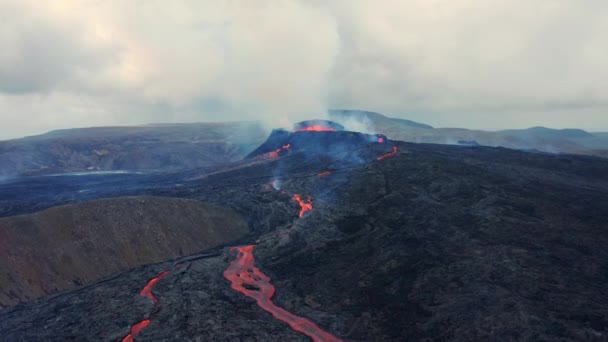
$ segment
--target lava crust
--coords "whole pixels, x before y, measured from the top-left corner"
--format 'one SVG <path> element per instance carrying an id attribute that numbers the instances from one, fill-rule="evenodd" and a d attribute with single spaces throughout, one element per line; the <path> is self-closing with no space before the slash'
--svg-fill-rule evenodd
<path id="1" fill-rule="evenodd" d="M 131 325 L 149 316 L 152 309 L 151 323 L 136 336 L 136 340 L 265 341 L 311 341 L 309 337 L 293 329 L 293 317 L 302 318 L 332 336 L 347 341 L 603 340 L 608 334 L 608 248 L 608 161 L 598 158 L 567 155 L 544 155 L 500 148 L 401 143 L 372 135 L 341 131 L 277 131 L 245 161 L 220 168 L 197 169 L 138 178 L 136 185 L 130 179 L 105 183 L 104 196 L 145 194 L 191 198 L 232 208 L 245 217 L 252 233 L 236 242 L 185 260 L 153 287 L 160 300 L 156 304 L 139 294 L 143 283 L 174 265 L 175 261 L 139 267 L 87 287 L 0 310 L 0 328 L 6 341 L 119 340 L 130 332 Z M 79 200 L 73 189 L 57 186 L 52 197 L 39 205 L 30 193 L 16 194 L 20 211 L 42 206 Z M 293 194 L 314 199 L 314 209 L 305 213 Z M 276 159 L 257 157 L 282 148 Z M 232 246 L 252 246 L 256 249 L 242 247 L 236 259 Z M 276 306 L 294 316 L 277 315 Z"/>

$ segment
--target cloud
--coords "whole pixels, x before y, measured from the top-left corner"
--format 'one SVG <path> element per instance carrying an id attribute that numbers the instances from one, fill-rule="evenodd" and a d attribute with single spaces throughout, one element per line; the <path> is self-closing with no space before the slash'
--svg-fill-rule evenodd
<path id="1" fill-rule="evenodd" d="M 0 3 L 0 139 L 65 127 L 160 122 L 263 119 L 273 126 L 322 115 L 327 107 L 370 109 L 439 126 L 466 126 L 478 128 L 498 128 L 543 125 L 559 127 L 577 126 L 589 129 L 608 129 L 608 69 L 604 65 L 608 57 L 606 1 L 544 0 L 535 1 L 511 0 L 484 1 L 472 0 L 346 1 L 263 0 L 251 2 L 178 0 L 169 2 L 135 1 L 24 1 L 10 0 Z"/>

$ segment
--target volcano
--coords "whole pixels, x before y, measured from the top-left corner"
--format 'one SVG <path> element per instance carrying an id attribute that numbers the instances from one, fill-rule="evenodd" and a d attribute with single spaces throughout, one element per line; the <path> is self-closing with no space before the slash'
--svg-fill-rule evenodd
<path id="1" fill-rule="evenodd" d="M 593 157 L 537 154 L 503 148 L 404 143 L 385 136 L 334 129 L 314 130 L 315 122 L 293 130 L 277 129 L 242 161 L 217 166 L 164 173 L 87 181 L 86 177 L 79 184 L 99 190 L 82 193 L 66 180 L 52 179 L 28 192 L 27 181 L 0 185 L 0 204 L 11 225 L 26 224 L 33 211 L 75 202 L 96 203 L 93 199 L 142 195 L 193 200 L 237 213 L 248 226 L 248 233 L 218 240 L 218 244 L 192 255 L 188 248 L 157 263 L 144 263 L 59 292 L 47 289 L 48 296 L 16 305 L 8 304 L 0 312 L 0 329 L 4 341 L 119 341 L 125 337 L 138 341 L 356 341 L 601 340 L 608 336 L 608 274 L 606 270 L 608 257 L 608 160 Z M 182 228 L 176 224 L 161 230 L 164 238 L 147 237 L 148 253 L 165 239 L 176 252 L 191 239 L 202 239 L 201 235 L 171 235 Z M 0 271 L 0 281 L 27 274 L 30 265 L 40 261 L 25 259 L 12 261 L 11 273 Z M 40 243 L 77 235 L 92 222 L 81 216 L 70 232 L 54 235 L 47 231 Z M 152 212 L 170 213 L 158 200 Z M 193 225 L 189 215 L 187 220 L 165 222 Z M 120 242 L 120 231 L 106 235 Z M 145 236 L 145 226 L 131 228 Z M 223 228 L 209 225 L 219 235 Z M 15 245 L 32 242 L 13 239 Z M 137 241 L 137 235 L 129 235 L 130 241 Z M 60 246 L 70 249 L 70 240 Z M 114 260 L 121 254 L 112 250 Z"/>
<path id="2" fill-rule="evenodd" d="M 332 121 L 326 120 L 314 119 L 316 120 L 308 120 L 297 123 L 294 125 L 293 130 L 294 132 L 301 131 L 341 131 L 345 130 L 344 126 Z"/>

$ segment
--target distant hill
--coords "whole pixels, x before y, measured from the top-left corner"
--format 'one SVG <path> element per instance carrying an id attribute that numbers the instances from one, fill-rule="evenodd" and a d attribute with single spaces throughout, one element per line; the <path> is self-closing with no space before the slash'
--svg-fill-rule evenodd
<path id="1" fill-rule="evenodd" d="M 0 176 L 53 174 L 67 172 L 119 170 L 173 170 L 186 168 L 210 166 L 240 159 L 260 144 L 268 133 L 259 122 L 228 122 L 222 123 L 161 124 L 138 126 L 79 128 L 52 131 L 45 134 L 0 142 Z"/>
<path id="2" fill-rule="evenodd" d="M 415 128 L 428 129 L 432 129 L 433 127 L 429 125 L 405 119 L 390 118 L 378 113 L 368 111 L 354 110 L 329 110 L 328 113 L 331 120 L 338 121 L 343 121 L 354 120 L 382 125 L 395 125 L 399 128 L 404 129 Z"/>
<path id="3" fill-rule="evenodd" d="M 344 125 L 348 129 L 373 133 L 382 133 L 395 140 L 423 143 L 435 143 L 442 144 L 498 146 L 522 150 L 555 153 L 569 153 L 594 155 L 604 157 L 608 156 L 608 133 L 592 133 L 579 129 L 554 129 L 543 127 L 534 127 L 526 129 L 516 129 L 497 131 L 472 130 L 463 128 L 434 128 L 429 125 L 408 120 L 390 118 L 378 113 L 365 111 L 349 110 L 330 110 L 328 115 L 331 119 Z"/>

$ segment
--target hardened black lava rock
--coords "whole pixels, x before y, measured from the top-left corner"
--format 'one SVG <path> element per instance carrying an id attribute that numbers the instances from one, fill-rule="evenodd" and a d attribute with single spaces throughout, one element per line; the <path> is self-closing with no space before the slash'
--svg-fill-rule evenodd
<path id="1" fill-rule="evenodd" d="M 535 154 L 500 148 L 383 142 L 356 143 L 352 149 L 334 150 L 330 148 L 309 149 L 314 143 L 325 144 L 332 139 L 346 139 L 346 132 L 297 132 L 304 140 L 276 158 L 255 158 L 221 168 L 193 170 L 139 179 L 133 188 L 110 183 L 102 196 L 142 194 L 192 198 L 235 209 L 247 219 L 253 234 L 233 244 L 255 244 L 255 264 L 271 278 L 276 290 L 274 302 L 293 313 L 316 322 L 320 327 L 346 341 L 466 341 L 489 340 L 512 341 L 607 340 L 608 332 L 608 160 L 584 156 Z M 134 322 L 149 317 L 151 322 L 134 340 L 140 341 L 304 341 L 308 339 L 257 306 L 255 301 L 233 290 L 222 274 L 236 255 L 225 246 L 218 255 L 175 265 L 171 263 L 143 266 L 105 281 L 0 311 L 0 330 L 4 341 L 120 340 Z M 166 268 L 170 272 L 155 285 L 156 305 L 137 294 L 149 279 Z M 294 194 L 312 198 L 313 208 L 299 218 L 300 207 L 293 199 Z M 70 191 L 55 190 L 59 200 L 46 203 L 51 206 L 67 198 L 78 200 Z M 24 209 L 31 202 L 20 197 Z"/>

